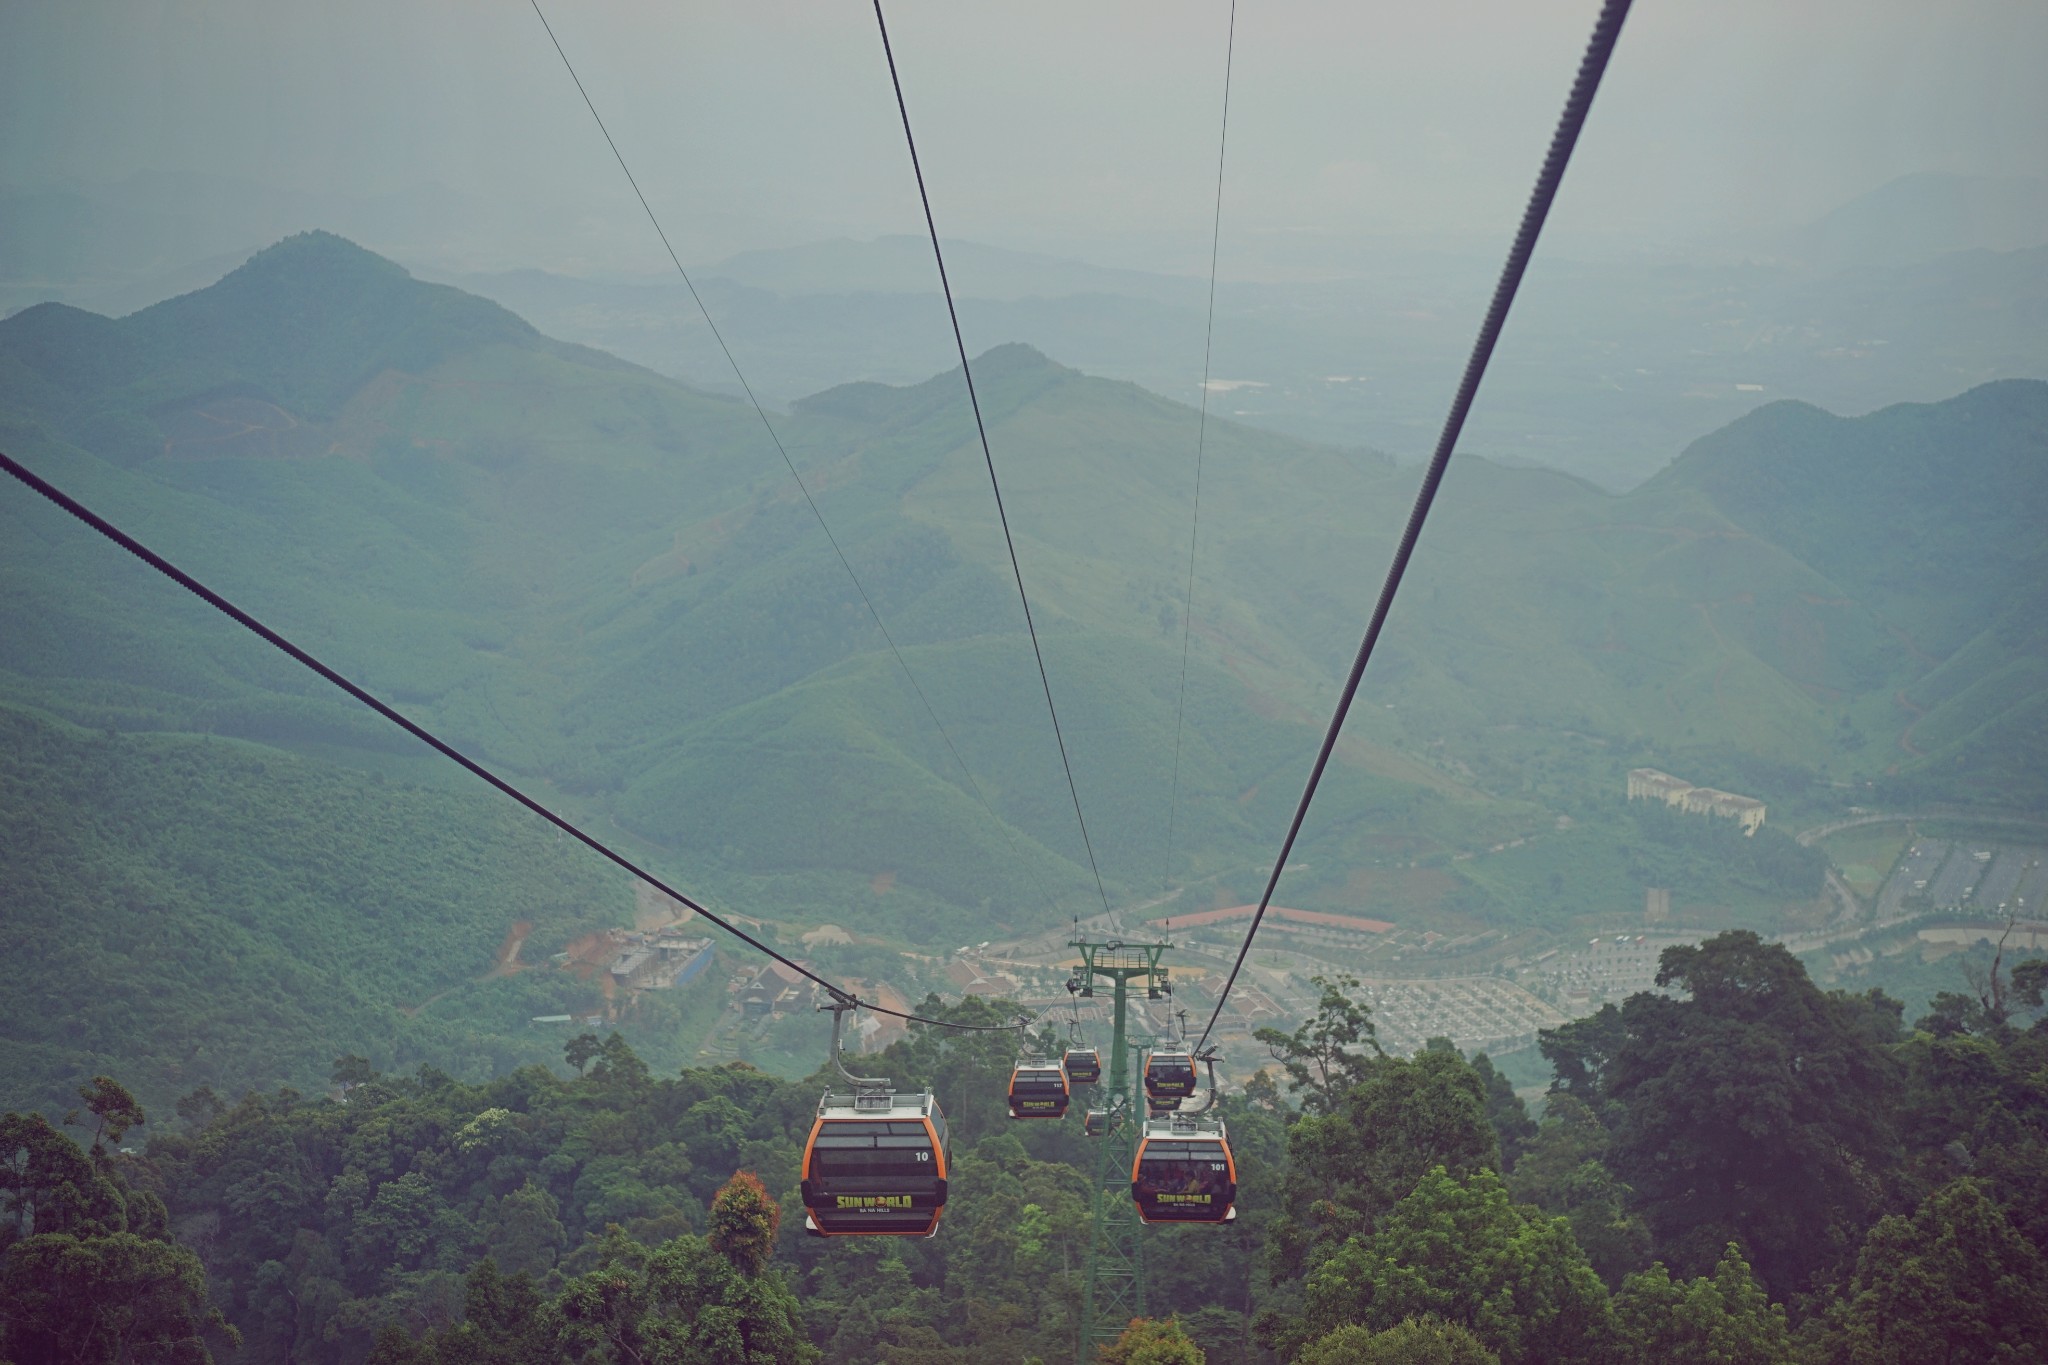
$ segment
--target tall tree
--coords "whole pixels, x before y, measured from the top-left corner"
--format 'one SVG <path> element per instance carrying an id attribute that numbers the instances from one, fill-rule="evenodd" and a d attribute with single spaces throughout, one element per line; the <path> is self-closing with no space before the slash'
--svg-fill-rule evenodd
<path id="1" fill-rule="evenodd" d="M 602 1053 L 602 1044 L 596 1034 L 586 1032 L 571 1038 L 564 1048 L 564 1057 L 568 1064 L 575 1067 L 579 1076 L 584 1075 L 590 1063 Z"/>
<path id="2" fill-rule="evenodd" d="M 1618 1287 L 1624 1276 L 1649 1260 L 1650 1233 L 1640 1217 L 1628 1207 L 1630 1191 L 1604 1164 L 1611 1137 L 1589 1107 L 1569 1092 L 1552 1092 L 1534 1140 L 1506 1179 L 1514 1198 L 1537 1206 L 1548 1213 L 1566 1217 L 1592 1265 L 1610 1287 Z"/>
<path id="3" fill-rule="evenodd" d="M 1500 1144 L 1503 1173 L 1511 1171 L 1537 1133 L 1537 1124 L 1529 1116 L 1527 1107 L 1507 1077 L 1494 1066 L 1486 1053 L 1480 1052 L 1473 1055 L 1470 1061 L 1484 1088 L 1486 1096 L 1486 1114 Z"/>
<path id="4" fill-rule="evenodd" d="M 90 1149 L 97 1154 L 104 1143 L 118 1145 L 129 1128 L 140 1125 L 146 1121 L 143 1108 L 130 1092 L 111 1078 L 97 1074 L 89 1085 L 80 1087 L 78 1093 L 95 1122 Z"/>
<path id="5" fill-rule="evenodd" d="M 1664 950 L 1657 981 L 1688 992 L 1686 1001 L 1645 993 L 1629 998 L 1622 1011 L 1625 1039 L 1607 1068 L 1602 1089 L 1622 1111 L 1609 1157 L 1616 1174 L 1632 1186 L 1663 1259 L 1685 1273 L 1707 1273 L 1731 1240 L 1744 1246 L 1764 1283 L 1780 1296 L 1807 1288 L 1815 1272 L 1847 1260 L 1875 1205 L 1879 1174 L 1894 1156 L 1892 1117 L 1899 1090 L 1899 1070 L 1880 1040 L 1898 1024 L 1874 999 L 1821 992 L 1789 951 L 1746 930 Z"/>
<path id="6" fill-rule="evenodd" d="M 1379 1231 L 1351 1239 L 1308 1277 L 1300 1336 L 1311 1340 L 1350 1323 L 1385 1331 L 1408 1319 L 1431 1316 L 1466 1327 L 1507 1365 L 1598 1361 L 1609 1346 L 1610 1320 L 1607 1292 L 1573 1241 L 1567 1223 L 1511 1201 L 1497 1174 L 1481 1169 L 1460 1180 L 1439 1167 L 1389 1213 Z"/>
<path id="7" fill-rule="evenodd" d="M 754 1173 L 743 1171 L 735 1173 L 712 1201 L 709 1243 L 712 1250 L 727 1258 L 740 1273 L 753 1278 L 763 1273 L 773 1252 L 780 1221 L 780 1210 Z"/>
<path id="8" fill-rule="evenodd" d="M 1712 1274 L 1687 1282 L 1674 1282 L 1661 1262 L 1628 1277 L 1613 1300 L 1619 1349 L 1626 1358 L 1669 1365 L 1790 1365 L 1794 1354 L 1784 1306 L 1772 1303 L 1753 1277 L 1738 1248 L 1730 1244 Z"/>
<path id="9" fill-rule="evenodd" d="M 1327 1115 L 1303 1115 L 1288 1132 L 1288 1167 L 1283 1186 L 1284 1212 L 1272 1230 L 1271 1269 L 1275 1280 L 1293 1280 L 1352 1233 L 1367 1231 L 1436 1166 L 1456 1176 L 1498 1165 L 1498 1144 L 1486 1114 L 1486 1096 L 1479 1076 L 1455 1051 L 1426 1051 L 1412 1058 L 1383 1057 L 1370 1063 L 1363 1080 L 1347 1089 Z"/>
<path id="10" fill-rule="evenodd" d="M 559 1203 L 551 1192 L 530 1177 L 498 1202 L 497 1215 L 484 1234 L 492 1255 L 507 1274 L 544 1276 L 554 1265 L 567 1237 L 559 1218 Z"/>
<path id="11" fill-rule="evenodd" d="M 1584 1103 L 1597 1109 L 1603 1103 L 1608 1069 L 1626 1039 L 1620 1008 L 1607 1002 L 1594 1015 L 1569 1022 L 1555 1029 L 1539 1031 L 1538 1044 L 1543 1057 L 1552 1064 L 1555 1079 L 1552 1088 L 1566 1091 Z"/>
<path id="12" fill-rule="evenodd" d="M 1880 1220 L 1865 1240 L 1846 1292 L 1832 1315 L 1825 1358 L 1833 1365 L 1899 1365 L 1936 1360 L 1948 1365 L 2037 1365 L 2048 1358 L 2048 1259 L 2016 1231 L 1979 1181 L 1964 1177 L 1933 1193 L 1910 1218 L 1893 1215 Z"/>
<path id="13" fill-rule="evenodd" d="M 211 1365 L 205 1335 L 210 1331 L 235 1341 L 235 1332 L 208 1299 L 206 1276 L 197 1256 L 185 1248 L 123 1232 L 94 1236 L 45 1232 L 12 1245 L 0 1259 L 0 1354 L 23 1365 Z"/>
<path id="14" fill-rule="evenodd" d="M 35 1233 L 74 1233 L 84 1236 L 123 1230 L 126 1224 L 124 1199 L 105 1173 L 73 1141 L 38 1114 L 23 1115 L 10 1112 L 0 1116 L 0 1214 L 11 1221 L 0 1227 L 0 1247 Z"/>
<path id="15" fill-rule="evenodd" d="M 205 1338 L 211 1332 L 238 1344 L 240 1339 L 209 1299 L 205 1273 L 196 1254 L 168 1241 L 163 1205 L 154 1195 L 121 1188 L 118 1163 L 101 1155 L 98 1144 L 107 1134 L 141 1121 L 140 1109 L 122 1087 L 103 1076 L 81 1092 L 101 1119 L 91 1157 L 39 1115 L 0 1115 L 0 1175 L 14 1223 L 0 1229 L 0 1360 L 39 1365 L 211 1365 Z"/>
<path id="16" fill-rule="evenodd" d="M 1271 1026 L 1255 1030 L 1254 1038 L 1265 1045 L 1289 1077 L 1289 1090 L 1301 1096 L 1305 1112 L 1331 1113 L 1347 1089 L 1363 1080 L 1375 1058 L 1385 1055 L 1377 1042 L 1369 1007 L 1353 1000 L 1347 992 L 1356 992 L 1361 982 L 1353 976 L 1343 974 L 1334 978 L 1312 977 L 1312 983 L 1322 990 L 1315 1013 L 1289 1034 Z"/>

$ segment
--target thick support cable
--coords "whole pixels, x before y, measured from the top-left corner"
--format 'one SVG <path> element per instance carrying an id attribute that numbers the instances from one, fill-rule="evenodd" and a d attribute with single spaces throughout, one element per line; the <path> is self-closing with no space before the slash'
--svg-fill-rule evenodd
<path id="1" fill-rule="evenodd" d="M 1019 862 L 1038 887 L 1050 910 L 1056 913 L 1056 901 L 1034 864 L 1024 856 L 1008 824 L 998 817 L 893 638 L 765 411 L 655 214 L 537 0 L 529 2 L 588 109 L 739 384 L 895 660 L 965 778 L 973 795 L 1002 833 Z"/>
<path id="2" fill-rule="evenodd" d="M 1090 867 L 1106 914 L 1109 906 L 1078 795 L 1018 559 L 961 330 L 931 206 L 880 1 L 874 0 L 874 8 L 934 254 L 968 393 L 1034 655 L 1061 760 Z"/>
<path id="3" fill-rule="evenodd" d="M 1535 185 L 1393 559 L 1314 764 L 1234 964 L 1201 1038 L 1204 1045 L 1215 1027 L 1271 901 L 1330 758 L 1420 534 L 1556 194 L 1628 12 L 1632 0 L 1605 0 Z"/>
<path id="4" fill-rule="evenodd" d="M 1218 260 L 1232 66 L 1234 59 L 1234 32 L 1236 0 L 1230 2 L 1214 216 L 1212 227 L 1212 250 L 1194 478 L 1188 573 L 1183 615 L 1183 647 L 1177 701 L 1172 776 L 1163 865 L 1163 889 L 1171 888 L 1173 839 L 1176 825 L 1188 665 L 1191 644 L 1192 598 L 1195 576 L 1207 410 L 1209 402 Z"/>
<path id="5" fill-rule="evenodd" d="M 813 982 L 836 1000 L 905 1020 L 963 1031 L 1011 1031 L 1016 1025 L 965 1025 L 892 1010 L 859 998 L 775 950 L 582 829 L 335 670 L 5 454 L 0 451 L 0 470 L 325 680 L 509 798 L 623 870 L 683 904 L 712 925 Z"/>

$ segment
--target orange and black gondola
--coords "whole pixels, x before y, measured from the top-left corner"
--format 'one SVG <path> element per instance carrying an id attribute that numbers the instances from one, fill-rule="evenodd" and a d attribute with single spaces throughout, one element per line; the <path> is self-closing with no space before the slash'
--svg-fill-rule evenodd
<path id="1" fill-rule="evenodd" d="M 865 1093 L 825 1095 L 805 1147 L 800 1192 L 806 1211 L 806 1231 L 819 1236 L 868 1235 L 933 1236 L 947 1198 L 947 1124 L 936 1098 L 930 1094 Z"/>
<path id="2" fill-rule="evenodd" d="M 1187 1118 L 1167 1118 L 1146 1123 L 1132 1167 L 1132 1195 L 1140 1220 L 1146 1223 L 1222 1223 L 1235 1220 L 1236 1172 L 1225 1128 L 1220 1120 L 1200 1121 Z"/>
<path id="3" fill-rule="evenodd" d="M 1008 1091 L 1009 1116 L 1014 1119 L 1062 1119 L 1069 1108 L 1070 1092 L 1066 1071 L 1058 1064 L 1023 1062 L 1014 1067 Z"/>
<path id="4" fill-rule="evenodd" d="M 1177 1101 L 1191 1096 L 1197 1088 L 1197 1075 L 1194 1056 L 1185 1050 L 1162 1049 L 1147 1053 L 1144 1065 L 1143 1079 L 1146 1096 L 1155 1107 L 1168 1100 Z"/>
<path id="5" fill-rule="evenodd" d="M 1159 1118 L 1179 1111 L 1184 1101 L 1177 1097 L 1155 1100 L 1147 1098 L 1147 1114 L 1149 1118 Z"/>
<path id="6" fill-rule="evenodd" d="M 1101 1074 L 1101 1063 L 1099 1054 L 1094 1048 L 1077 1048 L 1066 1049 L 1063 1059 L 1063 1066 L 1069 1082 L 1074 1085 L 1091 1085 L 1099 1082 Z"/>

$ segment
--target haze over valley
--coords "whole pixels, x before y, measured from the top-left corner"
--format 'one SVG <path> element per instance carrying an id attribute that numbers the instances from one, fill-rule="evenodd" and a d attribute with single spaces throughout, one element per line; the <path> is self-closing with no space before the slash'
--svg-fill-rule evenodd
<path id="1" fill-rule="evenodd" d="M 2048 89 L 2048 9 L 1986 0 L 1283 4 L 721 6 L 89 2 L 0 6 L 0 1355 L 14 1365 L 1867 1365 L 2048 1361 Z"/>

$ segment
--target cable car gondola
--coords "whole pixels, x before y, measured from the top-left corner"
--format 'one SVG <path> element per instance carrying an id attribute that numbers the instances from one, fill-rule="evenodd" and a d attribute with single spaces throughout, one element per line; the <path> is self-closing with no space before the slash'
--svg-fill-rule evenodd
<path id="1" fill-rule="evenodd" d="M 1067 1073 L 1060 1065 L 1051 1063 L 1020 1062 L 1013 1070 L 1008 1091 L 1009 1116 L 1013 1119 L 1062 1119 L 1069 1108 L 1070 1094 Z"/>
<path id="2" fill-rule="evenodd" d="M 1074 1047 L 1066 1050 L 1063 1059 L 1063 1068 L 1070 1083 L 1074 1085 L 1091 1085 L 1099 1082 L 1101 1074 L 1101 1063 L 1099 1053 L 1093 1048 Z"/>
<path id="3" fill-rule="evenodd" d="M 1159 1118 L 1180 1111 L 1184 1101 L 1177 1097 L 1155 1100 L 1147 1099 L 1147 1118 Z"/>
<path id="4" fill-rule="evenodd" d="M 1236 1172 L 1224 1124 L 1219 1120 L 1197 1120 L 1187 1116 L 1148 1121 L 1142 1134 L 1132 1167 L 1132 1195 L 1139 1218 L 1145 1223 L 1223 1223 L 1235 1220 Z"/>
<path id="5" fill-rule="evenodd" d="M 1089 1110 L 1084 1114 L 1083 1127 L 1084 1136 L 1092 1138 L 1111 1135 L 1120 1129 L 1124 1113 L 1120 1110 Z"/>
<path id="6" fill-rule="evenodd" d="M 818 1236 L 870 1235 L 933 1236 L 947 1198 L 947 1129 L 942 1110 L 933 1094 L 864 1090 L 852 1095 L 827 1093 L 822 1099 L 804 1151 L 800 1192 L 806 1210 L 805 1231 Z"/>
<path id="7" fill-rule="evenodd" d="M 1148 1100 L 1155 1107 L 1168 1100 L 1177 1101 L 1191 1096 L 1197 1087 L 1197 1076 L 1194 1056 L 1185 1050 L 1163 1049 L 1147 1053 L 1143 1075 L 1144 1087 Z"/>

